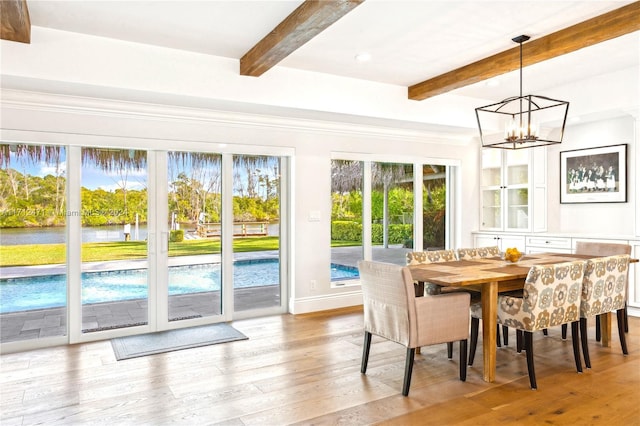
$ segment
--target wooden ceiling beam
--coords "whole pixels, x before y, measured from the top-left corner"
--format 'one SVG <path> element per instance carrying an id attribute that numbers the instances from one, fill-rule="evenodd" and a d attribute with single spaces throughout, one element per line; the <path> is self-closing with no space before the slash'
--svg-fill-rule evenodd
<path id="1" fill-rule="evenodd" d="M 247 76 L 259 76 L 274 66 L 304 44 L 345 15 L 365 0 L 340 0 L 336 1 L 318 0 L 306 0 L 266 36 L 248 51 L 240 60 L 240 74 Z"/>
<path id="2" fill-rule="evenodd" d="M 25 43 L 30 43 L 31 25 L 26 0 L 0 0 L 0 14 L 1 18 L 0 27 L 0 37 L 1 39 Z"/>
<path id="3" fill-rule="evenodd" d="M 528 66 L 605 41 L 640 30 L 640 0 L 628 5 L 540 38 L 523 44 L 523 66 Z M 408 98 L 414 100 L 422 100 L 519 69 L 519 46 L 516 47 L 411 86 L 408 89 Z"/>

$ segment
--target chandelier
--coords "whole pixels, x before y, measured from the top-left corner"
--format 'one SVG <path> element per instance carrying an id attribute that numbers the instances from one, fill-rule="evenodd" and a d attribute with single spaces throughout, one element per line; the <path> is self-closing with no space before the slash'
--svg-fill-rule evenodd
<path id="1" fill-rule="evenodd" d="M 520 45 L 520 95 L 508 98 L 500 102 L 481 107 L 475 108 L 481 141 L 483 147 L 499 148 L 511 150 L 558 144 L 562 142 L 568 110 L 569 102 L 536 95 L 523 95 L 522 62 L 522 44 L 531 38 L 528 36 L 522 35 L 511 39 Z"/>

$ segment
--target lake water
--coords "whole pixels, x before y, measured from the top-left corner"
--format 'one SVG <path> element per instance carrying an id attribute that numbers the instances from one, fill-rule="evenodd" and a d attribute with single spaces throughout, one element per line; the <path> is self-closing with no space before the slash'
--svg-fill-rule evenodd
<path id="1" fill-rule="evenodd" d="M 65 227 L 42 227 L 40 228 L 6 228 L 0 229 L 0 244 L 5 245 L 38 244 L 56 244 L 65 242 Z M 123 225 L 109 225 L 111 226 L 91 227 L 86 227 L 82 228 L 82 242 L 89 242 L 124 241 Z M 147 237 L 147 232 L 146 225 L 140 225 L 138 231 L 139 240 L 145 240 Z M 135 240 L 135 226 L 131 226 L 131 239 Z"/>
<path id="2" fill-rule="evenodd" d="M 43 227 L 41 228 L 4 228 L 0 229 L 0 245 L 6 245 L 39 244 L 56 244 L 65 242 L 65 227 Z M 124 241 L 124 230 L 123 225 L 108 225 L 110 226 L 90 227 L 82 227 L 82 242 L 97 242 L 120 241 Z M 135 225 L 131 225 L 131 240 L 136 240 L 143 241 L 147 239 L 147 229 L 146 225 L 139 225 L 137 235 Z M 273 236 L 279 235 L 279 224 L 268 224 L 268 235 Z M 185 228 L 185 233 L 189 230 Z"/>

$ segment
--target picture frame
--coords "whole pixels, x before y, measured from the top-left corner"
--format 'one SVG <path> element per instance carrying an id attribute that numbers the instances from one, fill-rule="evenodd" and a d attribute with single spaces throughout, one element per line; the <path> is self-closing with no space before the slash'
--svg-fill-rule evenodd
<path id="1" fill-rule="evenodd" d="M 627 202 L 627 144 L 615 145 L 566 151 L 560 152 L 560 204 L 575 203 L 614 203 Z"/>

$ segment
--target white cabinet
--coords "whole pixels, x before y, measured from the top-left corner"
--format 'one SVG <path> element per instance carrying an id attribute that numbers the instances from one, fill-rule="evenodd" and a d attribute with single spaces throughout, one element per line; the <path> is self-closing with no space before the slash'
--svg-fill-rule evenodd
<path id="1" fill-rule="evenodd" d="M 569 237 L 558 237 L 536 236 L 528 236 L 526 239 L 526 253 L 530 254 L 537 253 L 572 253 L 572 239 Z"/>
<path id="2" fill-rule="evenodd" d="M 509 248 L 516 247 L 519 251 L 524 252 L 526 244 L 525 237 L 521 235 L 491 234 L 478 233 L 474 235 L 474 247 L 498 246 L 502 252 Z"/>
<path id="3" fill-rule="evenodd" d="M 528 232 L 544 231 L 546 227 L 546 148 L 538 147 L 533 149 L 509 150 L 490 148 L 483 149 L 480 182 L 480 193 L 481 213 L 480 222 L 482 230 Z"/>

